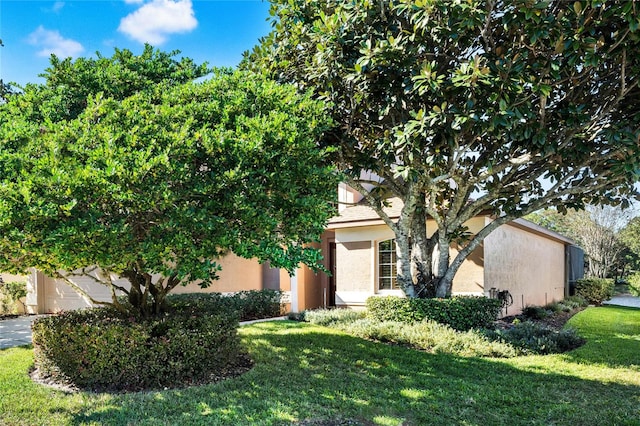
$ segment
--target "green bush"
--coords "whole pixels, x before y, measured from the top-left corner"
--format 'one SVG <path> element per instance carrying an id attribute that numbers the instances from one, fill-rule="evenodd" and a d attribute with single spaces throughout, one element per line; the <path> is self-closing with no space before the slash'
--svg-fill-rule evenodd
<path id="1" fill-rule="evenodd" d="M 515 324 L 510 328 L 503 330 L 488 330 L 484 332 L 489 338 L 506 343 L 513 346 L 526 353 L 541 354 L 562 353 L 576 348 L 585 343 L 584 339 L 576 334 L 575 330 L 569 329 L 558 331 L 544 325 L 529 321 L 526 321 Z"/>
<path id="2" fill-rule="evenodd" d="M 97 390 L 135 390 L 182 386 L 210 381 L 216 377 L 226 375 L 230 368 L 248 365 L 248 359 L 242 350 L 237 332 L 238 320 L 236 316 L 227 312 L 205 314 L 201 312 L 194 313 L 190 309 L 176 310 L 170 314 L 145 320 L 120 317 L 112 309 L 96 308 L 87 310 L 66 312 L 62 314 L 37 319 L 33 325 L 34 362 L 37 369 L 42 376 L 82 388 Z"/>
<path id="3" fill-rule="evenodd" d="M 563 311 L 567 312 L 579 308 L 587 307 L 589 303 L 585 298 L 579 295 L 573 295 L 575 296 L 570 296 L 559 302 L 557 302 L 563 309 Z"/>
<path id="4" fill-rule="evenodd" d="M 331 327 L 337 324 L 348 323 L 353 322 L 366 316 L 366 313 L 362 311 L 357 311 L 349 309 L 317 309 L 304 312 L 303 320 L 312 324 Z"/>
<path id="5" fill-rule="evenodd" d="M 369 297 L 366 302 L 367 311 L 369 316 L 380 321 L 394 321 L 410 323 L 419 322 L 425 319 L 448 325 L 456 330 L 465 331 L 474 328 L 481 328 L 489 326 L 496 320 L 501 308 L 500 300 L 481 297 L 468 297 L 464 296 L 447 299 L 427 299 L 405 298 L 392 296 L 384 297 Z"/>
<path id="6" fill-rule="evenodd" d="M 577 281 L 576 284 L 576 295 L 579 295 L 585 298 L 591 304 L 599 305 L 604 301 L 609 299 L 613 296 L 615 285 L 613 279 L 593 278 L 585 278 Z"/>
<path id="7" fill-rule="evenodd" d="M 628 288 L 630 293 L 635 296 L 640 296 L 640 273 L 634 273 L 628 277 Z"/>
<path id="8" fill-rule="evenodd" d="M 0 312 L 9 313 L 13 313 L 15 308 L 15 304 L 19 302 L 23 303 L 19 300 L 27 296 L 26 282 L 22 281 L 3 282 L 0 278 Z"/>
<path id="9" fill-rule="evenodd" d="M 485 336 L 474 330 L 459 332 L 446 325 L 427 320 L 410 324 L 404 322 L 388 321 L 381 321 L 371 318 L 366 318 L 347 323 L 338 324 L 338 328 L 352 335 L 366 339 L 389 343 L 404 345 L 435 353 L 444 353 L 462 356 L 491 357 L 513 357 L 520 354 L 515 348 L 502 342 L 490 340 Z"/>
<path id="10" fill-rule="evenodd" d="M 550 315 L 549 311 L 543 307 L 538 306 L 526 305 L 522 311 L 522 315 L 527 318 L 538 320 L 546 318 Z"/>
<path id="11" fill-rule="evenodd" d="M 167 299 L 169 310 L 183 310 L 188 309 L 195 313 L 199 312 L 214 313 L 218 312 L 222 313 L 233 312 L 238 316 L 240 321 L 245 321 L 257 319 L 270 318 L 282 315 L 283 306 L 281 302 L 282 292 L 273 290 L 253 290 L 239 292 L 229 295 L 223 295 L 219 293 L 194 293 L 169 295 Z"/>

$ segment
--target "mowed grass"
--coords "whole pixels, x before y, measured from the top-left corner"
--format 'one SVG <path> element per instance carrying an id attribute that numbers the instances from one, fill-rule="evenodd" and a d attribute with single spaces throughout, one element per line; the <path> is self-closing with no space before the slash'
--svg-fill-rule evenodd
<path id="1" fill-rule="evenodd" d="M 252 425 L 301 424 L 426 425 L 640 425 L 640 309 L 599 307 L 586 309 L 569 322 L 590 340 L 585 346 L 566 354 L 505 359 L 469 358 L 423 352 L 361 340 L 327 328 L 286 321 L 255 324 L 241 328 L 241 335 L 257 365 L 241 377 L 210 385 L 186 389 L 130 394 L 67 393 L 34 384 L 26 374 L 32 362 L 31 349 L 17 348 L 0 351 L 0 425 Z M 324 419 L 344 422 L 322 423 Z"/>

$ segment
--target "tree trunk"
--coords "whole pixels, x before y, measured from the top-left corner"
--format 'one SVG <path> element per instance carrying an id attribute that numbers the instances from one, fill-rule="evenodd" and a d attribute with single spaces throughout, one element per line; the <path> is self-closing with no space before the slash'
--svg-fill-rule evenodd
<path id="1" fill-rule="evenodd" d="M 412 281 L 416 289 L 417 296 L 423 298 L 431 298 L 435 296 L 435 286 L 433 280 L 432 257 L 435 239 L 435 237 L 427 238 L 426 217 L 426 213 L 421 209 L 417 209 L 416 213 L 413 219 L 411 227 L 411 269 Z"/>
<path id="2" fill-rule="evenodd" d="M 416 289 L 412 277 L 410 254 L 410 246 L 408 234 L 402 232 L 402 227 L 396 234 L 396 256 L 397 278 L 398 284 L 408 298 L 413 298 L 417 297 Z"/>
<path id="3" fill-rule="evenodd" d="M 449 267 L 450 256 L 449 252 L 450 242 L 445 232 L 440 231 L 438 237 L 438 251 L 435 282 L 435 297 L 440 298 L 446 298 L 451 296 L 452 283 L 453 277 L 448 274 L 450 268 Z"/>

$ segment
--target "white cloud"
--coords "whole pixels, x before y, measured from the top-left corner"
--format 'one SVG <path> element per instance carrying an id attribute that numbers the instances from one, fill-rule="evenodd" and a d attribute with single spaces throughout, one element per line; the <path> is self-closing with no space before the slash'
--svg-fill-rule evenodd
<path id="1" fill-rule="evenodd" d="M 66 39 L 57 31 L 45 29 L 43 26 L 39 26 L 36 30 L 29 35 L 27 41 L 30 44 L 40 48 L 40 49 L 37 53 L 38 56 L 47 57 L 53 54 L 61 58 L 75 57 L 84 51 L 84 47 L 77 41 L 70 39 Z"/>
<path id="2" fill-rule="evenodd" d="M 144 4 L 134 12 L 128 15 L 121 20 L 118 30 L 132 38 L 142 43 L 149 43 L 155 45 L 163 44 L 170 34 L 188 32 L 196 28 L 198 23 L 195 17 L 191 0 L 153 0 Z"/>
<path id="3" fill-rule="evenodd" d="M 55 13 L 57 13 L 65 6 L 65 2 L 61 1 L 56 1 L 53 6 L 51 10 Z"/>

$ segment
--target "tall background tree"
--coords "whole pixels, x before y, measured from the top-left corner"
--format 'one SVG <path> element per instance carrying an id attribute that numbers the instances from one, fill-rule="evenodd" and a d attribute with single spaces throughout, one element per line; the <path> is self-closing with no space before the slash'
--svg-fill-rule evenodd
<path id="1" fill-rule="evenodd" d="M 527 219 L 571 238 L 584 249 L 588 265 L 587 274 L 592 277 L 603 278 L 621 278 L 635 262 L 634 252 L 623 237 L 623 232 L 628 226 L 632 211 L 608 206 L 587 206 L 585 210 L 570 210 L 563 214 L 554 209 L 546 209 L 526 216 Z"/>
<path id="2" fill-rule="evenodd" d="M 216 71 L 201 83 L 190 82 L 211 72 L 208 68 L 186 59 L 175 61 L 172 54 L 155 51 L 149 45 L 139 57 L 126 50 L 117 50 L 111 58 L 60 60 L 54 57 L 41 85 L 32 84 L 0 106 L 0 270 L 18 271 L 33 266 L 74 286 L 73 277 L 81 274 L 112 288 L 112 304 L 122 310 L 127 308 L 116 299 L 117 289 L 127 294 L 134 312 L 146 316 L 162 311 L 166 294 L 179 285 L 198 281 L 203 288 L 211 284 L 220 268 L 215 259 L 231 251 L 240 256 L 271 262 L 271 266 L 293 270 L 301 262 L 317 268 L 319 254 L 307 244 L 317 240 L 333 210 L 329 203 L 335 199 L 335 175 L 325 160 L 326 150 L 317 147 L 316 140 L 329 125 L 321 104 L 290 88 L 246 72 Z M 115 276 L 127 278 L 131 288 L 116 285 Z"/>
<path id="3" fill-rule="evenodd" d="M 430 294 L 442 297 L 451 294 L 453 277 L 465 258 L 498 226 L 544 207 L 583 208 L 587 204 L 627 205 L 640 165 L 640 94 L 638 74 L 640 65 L 639 10 L 637 2 L 565 1 L 517 1 L 382 0 L 298 1 L 272 0 L 273 31 L 247 56 L 244 66 L 262 71 L 278 80 L 293 83 L 333 106 L 330 112 L 337 125 L 325 135 L 324 144 L 338 148 L 334 161 L 344 173 L 344 179 L 358 190 L 396 235 L 399 283 L 407 295 Z M 493 214 L 494 220 L 469 239 L 462 240 L 466 221 L 483 212 Z M 385 215 L 383 204 L 394 195 L 404 203 L 397 221 Z M 381 177 L 380 181 L 362 182 L 362 171 L 372 171 Z M 425 224 L 427 216 L 436 221 L 435 233 L 428 235 Z M 448 251 L 452 242 L 460 243 L 460 251 L 452 260 Z"/>

